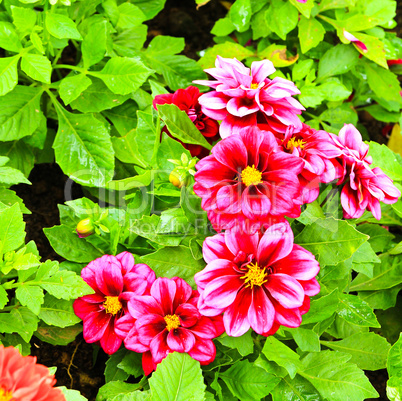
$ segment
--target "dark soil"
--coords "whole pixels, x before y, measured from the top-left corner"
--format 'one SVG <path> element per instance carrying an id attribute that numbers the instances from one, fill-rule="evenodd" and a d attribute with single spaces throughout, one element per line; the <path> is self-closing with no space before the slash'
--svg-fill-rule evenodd
<path id="1" fill-rule="evenodd" d="M 32 215 L 25 215 L 27 235 L 27 241 L 34 240 L 43 259 L 62 260 L 53 250 L 42 230 L 46 227 L 51 227 L 60 223 L 57 205 L 65 202 L 64 188 L 67 178 L 56 164 L 36 165 L 29 178 L 33 186 L 20 185 L 13 188 L 24 201 L 28 209 L 32 211 Z M 66 346 L 55 346 L 42 342 L 35 338 L 32 341 L 32 355 L 37 356 L 39 362 L 48 366 L 57 366 L 56 378 L 59 385 L 78 390 L 90 401 L 94 401 L 99 388 L 105 383 L 103 374 L 107 357 L 101 349 L 94 363 L 93 346 L 85 342 L 80 334 L 75 341 Z M 226 15 L 227 10 L 221 1 L 214 0 L 196 10 L 195 0 L 168 0 L 164 10 L 154 19 L 148 23 L 149 28 L 148 41 L 160 34 L 186 38 L 185 56 L 198 59 L 198 52 L 214 44 L 210 32 L 216 20 Z M 386 369 L 375 372 L 366 372 L 367 376 L 380 394 L 380 400 L 387 400 L 385 392 L 387 376 Z M 368 131 L 371 138 L 381 143 L 387 142 L 385 138 L 380 134 L 384 124 L 371 119 L 362 118 L 362 122 Z M 398 4 L 398 35 L 402 37 L 402 0 Z M 79 185 L 74 185 L 73 190 L 73 199 L 83 196 Z"/>

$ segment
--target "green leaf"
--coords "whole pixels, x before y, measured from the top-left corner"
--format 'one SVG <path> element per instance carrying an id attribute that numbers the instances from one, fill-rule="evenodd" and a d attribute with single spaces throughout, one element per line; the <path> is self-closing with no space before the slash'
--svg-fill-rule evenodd
<path id="1" fill-rule="evenodd" d="M 59 126 L 56 137 L 53 144 L 56 160 L 64 172 L 77 182 L 83 184 L 90 186 L 104 186 L 112 179 L 114 172 L 114 154 L 109 132 L 103 124 L 91 114 L 73 114 L 68 112 L 57 103 L 56 108 L 59 119 Z"/>
<path id="2" fill-rule="evenodd" d="M 373 159 L 373 163 L 371 167 L 380 167 L 387 176 L 394 180 L 398 181 L 402 181 L 402 157 L 398 154 L 389 149 L 386 145 L 371 141 L 370 143 L 369 154 Z"/>
<path id="3" fill-rule="evenodd" d="M 83 74 L 74 75 L 64 78 L 61 82 L 59 88 L 59 93 L 61 98 L 65 104 L 65 106 L 69 104 L 80 96 L 92 83 L 92 82 L 87 76 Z"/>
<path id="4" fill-rule="evenodd" d="M 81 48 L 84 64 L 84 68 L 88 69 L 91 66 L 98 63 L 104 58 L 106 51 L 107 45 L 107 41 L 108 29 L 106 20 L 103 20 L 96 23 L 92 24 L 86 36 L 84 37 Z"/>
<path id="5" fill-rule="evenodd" d="M 8 301 L 9 301 L 7 292 L 6 291 L 3 286 L 0 286 L 0 309 L 3 309 L 6 304 L 7 306 Z"/>
<path id="6" fill-rule="evenodd" d="M 313 384 L 323 397 L 330 401 L 345 401 L 345 395 L 346 393 L 349 401 L 362 401 L 368 398 L 375 398 L 379 396 L 372 386 L 362 370 L 358 369 L 356 365 L 348 362 L 351 356 L 343 353 L 328 351 L 324 351 L 319 353 L 309 353 L 302 361 L 305 370 L 298 372 Z"/>
<path id="7" fill-rule="evenodd" d="M 0 188 L 0 202 L 1 202 L 7 205 L 8 207 L 13 205 L 16 203 L 18 203 L 23 214 L 31 214 L 31 212 L 26 208 L 24 203 L 22 199 L 18 197 L 14 191 L 8 189 L 2 188 Z"/>
<path id="8" fill-rule="evenodd" d="M 392 72 L 372 63 L 365 63 L 365 71 L 367 75 L 368 83 L 370 87 L 378 97 L 382 98 L 387 101 L 394 101 L 400 97 L 399 93 L 401 89 L 397 76 Z"/>
<path id="9" fill-rule="evenodd" d="M 139 25 L 147 19 L 143 13 L 140 8 L 133 4 L 129 3 L 123 3 L 118 6 L 119 16 L 118 22 L 116 26 L 117 29 L 125 30 L 130 29 Z"/>
<path id="10" fill-rule="evenodd" d="M 122 105 L 131 96 L 127 95 L 118 95 L 109 90 L 107 86 L 103 82 L 103 81 L 97 78 L 91 77 L 92 84 L 75 99 L 71 102 L 70 106 L 74 109 L 77 109 L 83 113 L 94 112 L 99 112 Z"/>
<path id="11" fill-rule="evenodd" d="M 18 81 L 17 64 L 19 60 L 20 56 L 18 54 L 17 56 L 4 58 L 0 59 L 0 96 L 4 96 L 9 92 L 16 86 Z"/>
<path id="12" fill-rule="evenodd" d="M 243 335 L 239 337 L 233 337 L 229 336 L 225 333 L 217 339 L 220 343 L 228 347 L 237 349 L 242 356 L 246 356 L 253 353 L 254 345 L 253 340 L 251 334 L 251 329 Z"/>
<path id="13" fill-rule="evenodd" d="M 385 290 L 367 291 L 363 291 L 358 293 L 359 297 L 370 305 L 374 309 L 381 309 L 385 310 L 395 306 L 398 294 L 402 288 L 402 284 L 401 284 Z"/>
<path id="14" fill-rule="evenodd" d="M 26 178 L 22 172 L 16 169 L 9 167 L 0 167 L 0 184 L 8 186 L 15 185 L 21 183 L 30 184 L 30 181 L 26 179 Z"/>
<path id="15" fill-rule="evenodd" d="M 49 343 L 53 345 L 62 345 L 64 346 L 74 341 L 77 335 L 82 332 L 83 328 L 81 323 L 76 325 L 63 328 L 55 327 L 42 326 L 38 327 L 34 335 L 41 340 Z"/>
<path id="16" fill-rule="evenodd" d="M 104 82 L 113 93 L 124 95 L 134 92 L 142 85 L 153 71 L 148 68 L 140 61 L 134 58 L 120 57 L 115 57 L 110 59 L 99 73 L 91 72 L 91 74 L 103 80 Z"/>
<path id="17" fill-rule="evenodd" d="M 117 366 L 118 368 L 123 370 L 127 373 L 137 378 L 138 377 L 142 375 L 143 375 L 142 360 L 142 354 L 134 352 L 128 352 Z"/>
<path id="18" fill-rule="evenodd" d="M 75 22 L 65 15 L 52 13 L 47 12 L 45 19 L 46 27 L 50 34 L 59 39 L 69 39 L 82 40 L 81 35 L 77 29 Z"/>
<path id="19" fill-rule="evenodd" d="M 37 18 L 37 14 L 34 10 L 30 8 L 11 6 L 11 11 L 13 18 L 13 22 L 15 26 L 21 37 L 25 37 L 29 33 L 31 33 L 36 23 Z"/>
<path id="20" fill-rule="evenodd" d="M 305 352 L 320 352 L 320 343 L 318 334 L 315 331 L 298 327 L 299 328 L 287 329 L 287 330 L 293 337 L 296 343 L 301 350 Z"/>
<path id="21" fill-rule="evenodd" d="M 317 299 L 312 300 L 309 312 L 305 315 L 303 315 L 303 325 L 305 324 L 316 323 L 321 322 L 330 317 L 337 311 L 339 302 L 338 296 L 338 292 L 336 289 L 329 294 L 321 297 Z"/>
<path id="22" fill-rule="evenodd" d="M 112 137 L 112 141 L 115 152 L 116 158 L 125 163 L 134 164 L 145 168 L 148 166 L 143 159 L 141 154 L 138 150 L 136 139 L 137 137 L 136 130 L 132 130 L 125 135 L 121 137 Z"/>
<path id="23" fill-rule="evenodd" d="M 44 301 L 44 295 L 43 290 L 38 286 L 29 285 L 28 283 L 17 288 L 16 292 L 16 296 L 20 303 L 25 306 L 29 308 L 35 315 L 39 314 L 41 307 Z"/>
<path id="24" fill-rule="evenodd" d="M 359 53 L 351 46 L 342 44 L 338 44 L 327 51 L 321 59 L 320 58 L 318 69 L 318 79 L 321 80 L 330 76 L 342 74 L 346 73 L 356 65 L 359 59 Z"/>
<path id="25" fill-rule="evenodd" d="M 166 0 L 132 0 L 131 2 L 140 8 L 148 20 L 154 18 L 163 8 L 165 4 Z"/>
<path id="26" fill-rule="evenodd" d="M 300 367 L 300 356 L 283 343 L 272 336 L 268 336 L 266 340 L 262 352 L 269 361 L 273 361 L 287 370 L 291 378 L 294 378 L 297 372 Z"/>
<path id="27" fill-rule="evenodd" d="M 172 136 L 176 138 L 185 143 L 200 145 L 208 149 L 212 149 L 212 146 L 207 142 L 205 138 L 201 133 L 195 126 L 186 113 L 173 104 L 164 104 L 162 105 L 158 105 L 158 110 L 162 118 L 166 124 L 168 129 Z"/>
<path id="28" fill-rule="evenodd" d="M 352 91 L 348 89 L 341 83 L 339 79 L 335 78 L 330 78 L 318 87 L 319 91 L 326 100 L 333 101 L 340 101 L 348 98 L 352 92 Z"/>
<path id="29" fill-rule="evenodd" d="M 40 87 L 17 86 L 14 91 L 5 96 L 0 97 L 0 141 L 10 141 L 27 136 L 32 135 L 39 126 L 42 115 L 40 108 L 40 101 L 43 91 Z"/>
<path id="30" fill-rule="evenodd" d="M 308 0 L 304 3 L 302 3 L 297 0 L 290 0 L 290 1 L 299 11 L 304 17 L 309 18 L 310 18 L 311 11 L 314 7 L 315 5 L 314 0 Z"/>
<path id="31" fill-rule="evenodd" d="M 4 21 L 0 21 L 0 47 L 8 51 L 19 53 L 22 49 L 22 45 L 20 40 L 12 24 L 8 22 Z"/>
<path id="32" fill-rule="evenodd" d="M 69 227 L 64 225 L 60 226 L 52 226 L 54 227 L 44 229 L 45 234 L 54 250 L 61 256 L 68 260 L 80 263 L 87 263 L 103 255 L 89 243 L 85 239 L 79 238 L 77 234 Z"/>
<path id="33" fill-rule="evenodd" d="M 234 31 L 236 29 L 231 19 L 226 17 L 227 18 L 221 18 L 217 21 L 215 22 L 214 26 L 211 31 L 211 34 L 218 36 L 224 36 L 228 35 Z"/>
<path id="34" fill-rule="evenodd" d="M 64 299 L 66 300 L 75 299 L 79 297 L 93 293 L 92 289 L 89 285 L 84 282 L 82 278 L 71 271 L 58 271 L 52 277 L 44 278 L 37 283 L 48 292 L 55 297 L 59 299 Z"/>
<path id="35" fill-rule="evenodd" d="M 319 3 L 319 7 L 320 11 L 324 11 L 328 9 L 334 9 L 338 8 L 351 7 L 355 6 L 356 0 L 324 0 Z"/>
<path id="36" fill-rule="evenodd" d="M 22 56 L 21 67 L 22 71 L 23 71 L 29 76 L 35 80 L 46 83 L 50 84 L 51 75 L 52 71 L 52 67 L 50 62 L 48 58 L 44 56 L 35 54 L 27 53 Z"/>
<path id="37" fill-rule="evenodd" d="M 375 314 L 369 305 L 358 297 L 354 295 L 348 294 L 339 294 L 339 300 L 338 315 L 347 321 L 355 325 L 363 327 L 380 327 Z"/>
<path id="38" fill-rule="evenodd" d="M 373 61 L 384 68 L 388 69 L 386 58 L 386 54 L 384 48 L 384 42 L 381 40 L 375 37 L 356 32 L 353 32 L 353 35 L 359 40 L 365 44 L 367 48 L 367 51 L 364 51 L 355 45 L 356 49 L 367 58 Z"/>
<path id="39" fill-rule="evenodd" d="M 62 299 L 58 299 L 48 294 L 45 295 L 44 301 L 39 314 L 39 318 L 49 325 L 64 328 L 68 326 L 72 326 L 81 321 L 81 319 L 75 314 L 73 309 L 72 302 Z"/>
<path id="40" fill-rule="evenodd" d="M 206 50 L 204 56 L 197 62 L 203 69 L 207 68 L 214 67 L 215 61 L 218 55 L 225 58 L 231 58 L 235 57 L 237 60 L 241 61 L 244 59 L 253 55 L 253 52 L 237 43 L 231 42 L 227 42 L 218 44 Z"/>
<path id="41" fill-rule="evenodd" d="M 1 211 L 0 214 L 0 219 L 1 223 L 0 228 L 0 255 L 3 255 L 7 252 L 14 250 L 18 248 L 24 243 L 25 237 L 25 224 L 23 220 L 21 211 L 18 204 L 14 204 L 14 205 Z"/>
<path id="42" fill-rule="evenodd" d="M 89 401 L 83 396 L 82 396 L 78 390 L 73 390 L 65 388 L 67 387 L 61 386 L 63 387 L 59 387 L 62 391 L 62 392 L 66 399 L 66 401 Z"/>
<path id="43" fill-rule="evenodd" d="M 205 267 L 205 262 L 201 260 L 195 260 L 193 257 L 189 248 L 182 246 L 175 247 L 169 247 L 163 248 L 153 253 L 146 255 L 141 258 L 143 262 L 149 265 L 155 272 L 158 277 L 166 277 L 170 278 L 178 276 L 187 281 L 190 285 L 194 285 L 194 275 Z"/>
<path id="44" fill-rule="evenodd" d="M 297 26 L 298 20 L 299 15 L 297 10 L 290 2 L 276 1 L 272 3 L 272 4 L 265 14 L 265 18 L 270 29 L 278 35 L 282 40 L 286 40 L 287 34 L 291 31 Z"/>
<path id="45" fill-rule="evenodd" d="M 137 126 L 137 113 L 138 107 L 134 101 L 128 99 L 125 103 L 110 110 L 105 110 L 102 114 L 108 118 L 113 124 L 121 136 L 125 136 L 129 132 Z M 152 121 L 152 114 L 151 119 Z"/>
<path id="46" fill-rule="evenodd" d="M 231 21 L 238 32 L 243 32 L 248 29 L 252 13 L 251 4 L 250 0 L 236 0 L 230 8 L 228 15 Z"/>
<path id="47" fill-rule="evenodd" d="M 153 58 L 165 55 L 174 55 L 179 53 L 183 51 L 185 46 L 185 42 L 183 38 L 179 38 L 168 36 L 163 35 L 159 35 L 154 37 L 150 43 L 146 50 L 147 55 Z"/>
<path id="48" fill-rule="evenodd" d="M 224 372 L 221 372 L 219 376 L 227 385 L 234 396 L 238 398 L 242 401 L 259 401 L 270 393 L 275 386 L 279 383 L 280 379 L 246 360 L 244 360 L 236 363 Z"/>
<path id="49" fill-rule="evenodd" d="M 194 360 L 187 353 L 181 353 L 175 352 L 169 354 L 157 367 L 156 371 L 152 376 L 149 382 L 152 395 L 152 401 L 204 401 L 205 395 L 205 386 L 199 362 Z"/>
<path id="50" fill-rule="evenodd" d="M 18 307 L 20 308 L 15 308 L 9 313 L 4 313 L 0 314 L 0 332 L 7 333 L 17 333 L 25 340 L 23 341 L 29 342 L 34 332 L 37 328 L 38 322 L 38 318 L 28 309 L 24 307 Z"/>
<path id="51" fill-rule="evenodd" d="M 399 336 L 399 338 L 391 348 L 389 351 L 387 363 L 387 368 L 389 376 L 396 378 L 400 383 L 402 380 L 402 332 Z"/>
<path id="52" fill-rule="evenodd" d="M 391 288 L 401 283 L 402 283 L 402 256 L 392 256 L 385 254 L 380 256 L 381 262 L 382 263 L 374 265 L 373 275 L 372 279 L 360 273 L 352 282 L 350 287 L 350 291 L 373 291 Z"/>
<path id="53" fill-rule="evenodd" d="M 282 378 L 279 384 L 273 389 L 272 393 L 273 401 L 323 401 L 323 399 L 313 385 L 308 381 L 300 375 L 296 375 L 293 380 L 288 376 Z"/>
<path id="54" fill-rule="evenodd" d="M 314 254 L 317 258 L 321 265 L 335 265 L 351 257 L 356 250 L 368 239 L 368 236 L 358 231 L 347 222 L 342 220 L 336 220 L 332 218 L 326 219 L 319 219 L 310 225 L 305 227 L 301 233 L 295 239 L 295 243 L 299 244 Z"/>
<path id="55" fill-rule="evenodd" d="M 386 366 L 387 357 L 390 346 L 386 339 L 377 334 L 370 332 L 366 333 L 358 333 L 339 341 L 321 341 L 322 344 L 336 351 L 348 353 L 353 356 L 350 360 L 351 363 L 355 363 L 360 369 L 369 370 L 377 370 L 385 368 Z"/>
<path id="56" fill-rule="evenodd" d="M 138 393 L 138 397 L 145 393 L 138 391 L 139 385 L 138 383 L 135 384 L 127 383 L 118 380 L 116 381 L 111 381 L 107 383 L 100 388 L 95 401 L 117 401 L 122 399 L 117 396 L 127 394 L 132 401 L 140 400 L 143 398 L 136 398 Z M 144 394 L 144 401 L 146 399 Z"/>
<path id="57" fill-rule="evenodd" d="M 299 28 L 299 37 L 302 53 L 306 53 L 308 51 L 312 48 L 316 47 L 324 38 L 325 30 L 322 25 L 318 20 L 314 18 L 308 19 L 302 15 L 298 26 Z"/>
<path id="58" fill-rule="evenodd" d="M 389 123 L 396 123 L 398 122 L 400 117 L 400 113 L 396 112 L 391 112 L 387 110 L 381 106 L 377 104 L 374 104 L 364 108 L 365 112 L 366 111 L 376 120 Z"/>

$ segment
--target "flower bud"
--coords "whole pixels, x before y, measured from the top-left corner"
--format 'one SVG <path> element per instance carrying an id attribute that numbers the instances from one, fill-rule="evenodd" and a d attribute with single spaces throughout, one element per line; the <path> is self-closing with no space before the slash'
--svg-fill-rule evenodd
<path id="1" fill-rule="evenodd" d="M 77 233 L 80 238 L 84 238 L 91 235 L 95 232 L 95 227 L 93 223 L 91 218 L 87 218 L 82 220 L 77 224 L 76 231 Z"/>
<path id="2" fill-rule="evenodd" d="M 183 186 L 187 186 L 190 184 L 191 178 L 190 174 L 184 169 L 180 167 L 176 167 L 170 174 L 169 176 L 169 180 L 174 186 L 178 188 L 182 188 Z"/>

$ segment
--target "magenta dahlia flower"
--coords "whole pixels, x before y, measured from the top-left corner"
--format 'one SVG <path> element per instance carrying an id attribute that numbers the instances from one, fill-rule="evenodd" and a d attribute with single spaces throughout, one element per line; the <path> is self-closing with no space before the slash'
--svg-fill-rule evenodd
<path id="1" fill-rule="evenodd" d="M 303 123 L 301 131 L 294 133 L 293 127 L 290 127 L 284 136 L 278 142 L 282 144 L 284 150 L 302 159 L 305 166 L 299 176 L 299 180 L 302 186 L 301 203 L 303 204 L 310 203 L 317 199 L 319 192 L 319 183 L 328 183 L 338 178 L 342 175 L 342 168 L 336 158 L 342 154 L 341 150 L 334 144 L 329 133 L 322 130 L 318 131 Z"/>
<path id="2" fill-rule="evenodd" d="M 133 296 L 128 303 L 128 311 L 135 323 L 124 340 L 126 348 L 143 354 L 143 368 L 146 375 L 156 369 L 156 365 L 162 361 L 170 352 L 188 353 L 190 356 L 204 365 L 208 364 L 214 360 L 216 352 L 212 339 L 223 333 L 222 317 L 212 318 L 202 316 L 197 309 L 198 295 L 183 279 L 176 277 L 171 279 L 165 278 L 158 278 L 152 285 L 149 295 Z"/>
<path id="3" fill-rule="evenodd" d="M 83 334 L 85 341 L 89 343 L 100 342 L 100 345 L 107 354 L 112 354 L 118 350 L 122 342 L 121 338 L 115 332 L 116 321 L 127 313 L 127 303 L 132 296 L 148 293 L 151 285 L 155 279 L 155 274 L 146 264 L 135 264 L 133 255 L 126 251 L 116 256 L 106 255 L 91 262 L 82 270 L 81 275 L 85 282 L 94 290 L 95 294 L 83 296 L 74 301 L 73 305 L 75 314 L 83 320 Z"/>
<path id="4" fill-rule="evenodd" d="M 380 201 L 389 204 L 395 203 L 401 195 L 400 191 L 396 188 L 391 179 L 378 167 L 371 169 L 372 157 L 368 156 L 369 146 L 362 141 L 362 137 L 359 131 L 351 124 L 347 124 L 339 131 L 339 136 L 333 135 L 331 136 L 335 144 L 341 149 L 342 153 L 341 159 L 343 164 L 343 172 L 341 177 L 337 184 L 340 185 L 345 183 L 341 193 L 341 202 L 343 209 L 345 218 L 360 218 L 366 209 L 370 210 L 378 221 L 381 219 L 381 210 Z"/>
<path id="5" fill-rule="evenodd" d="M 204 70 L 217 80 L 215 81 L 194 81 L 195 83 L 208 86 L 216 90 L 202 95 L 199 99 L 203 112 L 208 116 L 216 120 L 222 120 L 220 127 L 220 134 L 223 139 L 237 132 L 244 127 L 257 125 L 262 129 L 270 129 L 284 133 L 289 125 L 293 125 L 296 132 L 302 128 L 301 122 L 297 115 L 305 108 L 296 100 L 292 96 L 300 93 L 294 83 L 288 80 L 278 77 L 272 80 L 266 77 L 276 71 L 270 60 L 256 61 L 251 64 L 251 69 L 244 66 L 239 60 L 217 57 L 215 65 L 217 67 Z"/>
<path id="6" fill-rule="evenodd" d="M 195 275 L 195 279 L 200 295 L 198 307 L 202 315 L 215 316 L 223 313 L 224 330 L 231 336 L 241 336 L 251 328 L 261 335 L 271 335 L 282 325 L 289 327 L 298 327 L 302 320 L 301 315 L 309 310 L 309 297 L 318 294 L 320 287 L 315 278 L 319 271 L 319 264 L 311 253 L 300 246 L 293 243 L 293 234 L 289 224 L 284 222 L 272 226 L 261 236 L 258 232 L 251 236 L 235 229 L 205 239 L 203 250 L 204 259 L 208 263 L 205 269 Z"/>
<path id="7" fill-rule="evenodd" d="M 202 198 L 202 208 L 206 211 L 215 229 L 219 231 L 232 228 L 237 224 L 252 232 L 258 229 L 265 223 L 272 223 L 286 215 L 290 217 L 298 217 L 300 213 L 300 205 L 297 201 L 300 195 L 301 187 L 297 176 L 301 173 L 304 163 L 300 158 L 283 151 L 272 133 L 261 131 L 255 126 L 241 130 L 239 135 L 233 135 L 220 141 L 212 150 L 212 154 L 197 163 L 194 188 L 195 193 Z"/>
<path id="8" fill-rule="evenodd" d="M 177 90 L 174 94 L 164 94 L 155 96 L 153 103 L 153 107 L 157 110 L 157 105 L 162 104 L 175 104 L 180 110 L 185 111 L 196 127 L 210 144 L 216 141 L 220 138 L 219 133 L 219 126 L 218 122 L 205 115 L 201 110 L 201 106 L 198 100 L 201 95 L 198 88 L 191 86 L 187 87 L 189 88 Z M 185 148 L 189 150 L 192 156 L 202 158 L 209 154 L 209 150 L 199 145 L 187 144 L 179 141 Z M 170 135 L 165 125 L 163 131 Z"/>
<path id="9" fill-rule="evenodd" d="M 65 397 L 59 388 L 54 388 L 56 381 L 54 375 L 50 374 L 49 370 L 46 366 L 36 363 L 36 357 L 30 356 L 22 356 L 16 348 L 0 346 L 0 401 L 65 401 Z"/>

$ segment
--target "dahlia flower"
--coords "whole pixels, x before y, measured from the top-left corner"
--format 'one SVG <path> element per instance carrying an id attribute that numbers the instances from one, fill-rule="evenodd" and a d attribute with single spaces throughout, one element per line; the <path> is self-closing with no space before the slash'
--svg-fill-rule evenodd
<path id="1" fill-rule="evenodd" d="M 47 367 L 40 364 L 36 364 L 36 357 L 30 356 L 22 356 L 16 348 L 0 346 L 0 401 L 65 401 L 65 397 L 59 388 L 54 388 L 56 381 L 54 375 L 51 375 Z"/>
<path id="2" fill-rule="evenodd" d="M 367 46 L 353 35 L 344 29 L 343 30 L 343 34 L 345 38 L 351 42 L 364 53 L 368 51 L 368 50 Z"/>
<path id="3" fill-rule="evenodd" d="M 366 209 L 370 210 L 378 221 L 381 219 L 381 210 L 380 201 L 389 204 L 395 203 L 401 195 L 400 191 L 393 185 L 393 181 L 378 167 L 371 169 L 372 157 L 368 156 L 369 146 L 363 143 L 360 132 L 351 124 L 347 124 L 339 131 L 339 136 L 333 135 L 331 136 L 335 144 L 341 149 L 342 153 L 341 159 L 343 166 L 343 171 L 340 179 L 337 184 L 340 185 L 345 183 L 341 193 L 341 202 L 343 209 L 345 218 L 360 218 Z"/>
<path id="4" fill-rule="evenodd" d="M 239 60 L 218 57 L 215 63 L 216 67 L 204 70 L 217 80 L 215 81 L 194 81 L 195 83 L 211 87 L 216 90 L 200 96 L 199 102 L 205 115 L 216 120 L 222 120 L 220 127 L 220 136 L 224 138 L 239 132 L 241 128 L 258 125 L 260 128 L 273 130 L 284 133 L 289 125 L 293 125 L 298 132 L 302 127 L 298 115 L 305 108 L 291 96 L 301 93 L 294 84 L 295 83 L 277 76 L 272 80 L 266 77 L 276 71 L 270 60 L 256 61 L 251 64 L 251 69 L 244 66 Z"/>
<path id="5" fill-rule="evenodd" d="M 217 316 L 223 312 L 223 321 L 226 333 L 233 337 L 241 336 L 251 328 L 259 334 L 267 336 L 276 332 L 280 325 L 293 328 L 299 326 L 302 320 L 301 315 L 309 310 L 309 297 L 318 294 L 320 287 L 315 278 L 319 271 L 319 265 L 312 254 L 300 246 L 293 243 L 293 234 L 288 222 L 274 224 L 262 236 L 258 233 L 249 235 L 237 230 L 231 230 L 208 238 L 204 241 L 203 252 L 204 259 L 208 263 L 205 269 L 195 275 L 195 280 L 200 294 L 198 305 L 201 314 L 208 316 Z"/>
<path id="6" fill-rule="evenodd" d="M 298 177 L 302 187 L 301 204 L 310 203 L 317 199 L 319 192 L 319 183 L 328 183 L 340 177 L 342 173 L 342 167 L 335 158 L 342 154 L 341 150 L 334 144 L 328 132 L 321 130 L 317 131 L 303 123 L 302 130 L 294 134 L 293 126 L 289 128 L 282 140 L 277 141 L 282 144 L 284 150 L 302 159 L 304 164 L 303 170 Z"/>
<path id="7" fill-rule="evenodd" d="M 195 176 L 194 192 L 202 198 L 202 208 L 208 212 L 208 216 L 217 231 L 231 228 L 238 224 L 251 232 L 257 230 L 265 223 L 271 223 L 277 219 L 282 219 L 284 215 L 297 218 L 300 214 L 300 206 L 297 202 L 301 189 L 297 176 L 302 171 L 304 163 L 300 158 L 282 151 L 273 133 L 260 131 L 257 127 L 250 127 L 240 131 L 239 135 L 233 135 L 220 141 L 212 150 L 212 154 L 198 162 L 196 166 L 197 172 Z"/>
<path id="8" fill-rule="evenodd" d="M 198 88 L 192 86 L 187 87 L 189 88 L 177 90 L 174 94 L 164 94 L 155 96 L 153 103 L 153 107 L 157 110 L 157 104 L 175 104 L 180 110 L 185 111 L 196 127 L 210 144 L 211 144 L 219 139 L 219 124 L 214 120 L 206 116 L 201 110 L 201 106 L 198 101 L 198 100 L 201 95 Z M 209 154 L 208 150 L 199 145 L 187 144 L 179 141 L 185 148 L 189 150 L 192 156 L 201 158 Z M 165 126 L 162 130 L 168 134 L 170 133 Z"/>
<path id="9" fill-rule="evenodd" d="M 74 301 L 73 305 L 75 314 L 83 320 L 83 334 L 85 341 L 89 343 L 100 342 L 100 345 L 107 354 L 111 354 L 117 351 L 122 343 L 122 339 L 115 332 L 116 321 L 127 313 L 127 302 L 133 295 L 141 295 L 149 292 L 149 288 L 155 279 L 155 274 L 146 264 L 135 264 L 133 255 L 127 252 L 123 252 L 116 256 L 106 255 L 91 262 L 82 270 L 81 275 L 85 282 L 94 290 L 95 294 L 83 296 Z"/>
<path id="10" fill-rule="evenodd" d="M 158 278 L 152 285 L 149 295 L 133 296 L 128 303 L 128 311 L 135 323 L 124 340 L 126 348 L 134 351 L 143 353 L 143 368 L 146 375 L 156 369 L 156 365 L 162 361 L 170 352 L 187 352 L 190 356 L 204 365 L 208 364 L 214 360 L 216 352 L 212 339 L 223 333 L 222 317 L 212 318 L 202 316 L 197 309 L 198 295 L 183 279 L 176 277 L 172 279 Z"/>

